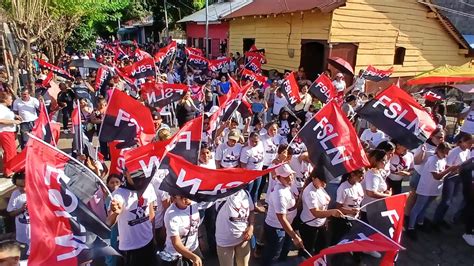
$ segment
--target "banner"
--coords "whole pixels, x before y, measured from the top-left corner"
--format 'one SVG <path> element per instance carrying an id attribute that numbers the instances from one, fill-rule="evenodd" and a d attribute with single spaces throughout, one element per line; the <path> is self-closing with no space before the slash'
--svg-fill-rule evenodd
<path id="1" fill-rule="evenodd" d="M 150 106 L 161 108 L 165 107 L 165 106 L 180 100 L 183 96 L 189 89 L 186 84 L 178 84 L 160 83 L 151 82 L 143 84 L 140 92 L 142 97 L 147 103 Z"/>
<path id="2" fill-rule="evenodd" d="M 96 76 L 94 89 L 96 90 L 94 91 L 100 91 L 100 92 L 105 94 L 105 89 L 107 88 L 108 84 L 112 77 L 112 74 L 109 68 L 105 66 L 101 66 L 97 71 Z"/>
<path id="3" fill-rule="evenodd" d="M 361 108 L 357 112 L 359 116 L 374 125 L 392 138 L 398 140 L 403 145 L 409 149 L 415 149 L 427 140 L 436 127 L 436 124 L 431 117 L 417 101 L 405 91 L 394 85 L 393 85 L 379 93 L 376 97 L 368 102 Z"/>
<path id="4" fill-rule="evenodd" d="M 323 74 L 321 74 L 311 85 L 309 89 L 310 93 L 314 95 L 317 98 L 323 103 L 326 103 L 337 96 L 337 91 L 329 77 Z"/>
<path id="5" fill-rule="evenodd" d="M 351 218 L 350 221 L 352 225 L 348 233 L 345 234 L 342 240 L 337 244 L 321 250 L 319 254 L 301 263 L 300 266 L 344 265 L 339 262 L 336 262 L 329 259 L 329 255 L 338 253 L 357 252 L 363 252 L 378 251 L 382 252 L 389 251 L 397 251 L 404 248 L 392 240 L 381 233 L 371 226 L 360 220 Z"/>
<path id="6" fill-rule="evenodd" d="M 187 63 L 188 65 L 189 66 L 195 69 L 203 70 L 207 70 L 209 65 L 209 60 L 201 56 L 192 54 L 189 54 Z"/>
<path id="7" fill-rule="evenodd" d="M 153 58 L 149 57 L 147 57 L 143 59 L 134 63 L 133 63 L 130 77 L 134 78 L 135 79 L 144 79 L 150 76 L 153 80 L 155 78 L 156 72 L 155 62 Z"/>
<path id="8" fill-rule="evenodd" d="M 230 66 L 231 58 L 222 58 L 224 59 L 209 60 L 209 70 L 213 72 L 220 72 L 225 66 L 225 68 L 229 68 Z"/>
<path id="9" fill-rule="evenodd" d="M 106 113 L 101 125 L 101 129 L 99 133 L 99 141 L 108 142 L 114 140 L 123 140 L 127 142 L 133 142 L 136 136 L 137 136 L 142 144 L 150 142 L 155 135 L 154 125 L 150 110 L 145 106 L 132 98 L 120 90 L 114 89 L 114 90 L 108 104 Z"/>
<path id="10" fill-rule="evenodd" d="M 288 101 L 289 105 L 294 109 L 295 105 L 302 101 L 301 100 L 299 92 L 299 87 L 296 81 L 294 73 L 292 72 L 284 79 L 280 87 L 280 88 Z"/>
<path id="11" fill-rule="evenodd" d="M 69 80 L 73 81 L 75 80 L 73 76 L 72 76 L 65 70 L 49 63 L 41 59 L 38 59 L 37 61 L 41 67 L 45 68 L 51 71 L 57 75 Z"/>
<path id="12" fill-rule="evenodd" d="M 69 186 L 74 180 L 84 183 L 87 179 L 80 176 L 75 176 L 66 170 L 71 159 L 52 147 L 47 145 L 34 137 L 31 137 L 28 146 L 26 170 L 26 192 L 28 200 L 28 208 L 31 224 L 31 240 L 30 255 L 28 259 L 28 265 L 78 265 L 95 258 L 112 255 L 121 256 L 102 239 L 110 237 L 110 229 L 93 213 L 87 208 L 81 198 L 77 196 Z M 98 180 L 93 180 L 94 185 Z M 94 194 L 88 194 L 89 198 Z"/>
<path id="13" fill-rule="evenodd" d="M 316 166 L 316 170 L 320 175 L 326 175 L 329 182 L 330 175 L 335 177 L 368 166 L 369 164 L 366 154 L 354 128 L 344 113 L 334 101 L 330 101 L 309 121 L 304 125 L 298 134 L 306 146 L 312 163 Z M 327 170 L 331 175 L 324 174 Z"/>
<path id="14" fill-rule="evenodd" d="M 203 57 L 204 55 L 203 51 L 201 49 L 197 48 L 189 47 L 185 47 L 185 51 L 186 55 L 194 55 Z"/>
<path id="15" fill-rule="evenodd" d="M 381 70 L 369 65 L 362 75 L 362 78 L 373 81 L 378 82 L 384 80 L 388 80 L 392 73 L 393 73 L 394 69 L 393 67 L 387 70 Z"/>
<path id="16" fill-rule="evenodd" d="M 403 229 L 404 219 L 404 213 L 406 202 L 408 197 L 408 193 L 403 193 L 374 201 L 366 205 L 368 223 L 389 238 L 400 244 Z M 380 265 L 386 266 L 393 265 L 397 254 L 394 250 L 385 254 Z"/>

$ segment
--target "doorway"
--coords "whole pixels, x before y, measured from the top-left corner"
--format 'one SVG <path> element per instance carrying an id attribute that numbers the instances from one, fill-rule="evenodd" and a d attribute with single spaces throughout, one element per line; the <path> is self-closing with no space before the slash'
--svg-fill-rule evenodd
<path id="1" fill-rule="evenodd" d="M 325 43 L 327 41 L 307 40 L 302 40 L 301 49 L 301 53 L 300 66 L 304 68 L 307 77 L 310 81 L 314 81 L 318 75 L 323 72 L 326 64 L 325 60 L 326 58 L 325 54 L 327 49 Z"/>
<path id="2" fill-rule="evenodd" d="M 255 43 L 255 38 L 244 38 L 243 41 L 243 51 L 244 53 L 250 50 L 250 49 Z"/>

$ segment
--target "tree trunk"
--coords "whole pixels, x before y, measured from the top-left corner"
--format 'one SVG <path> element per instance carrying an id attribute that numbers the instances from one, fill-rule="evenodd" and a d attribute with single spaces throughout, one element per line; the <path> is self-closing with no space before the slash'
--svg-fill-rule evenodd
<path id="1" fill-rule="evenodd" d="M 25 61 L 27 73 L 28 81 L 31 83 L 29 84 L 34 84 L 34 78 L 32 65 L 31 46 L 31 42 L 28 38 L 25 43 L 25 48 L 26 56 Z"/>
<path id="2" fill-rule="evenodd" d="M 18 94 L 19 84 L 19 78 L 20 74 L 19 69 L 19 61 L 20 61 L 18 56 L 16 56 L 13 58 L 12 67 L 12 88 L 15 94 L 15 98 Z"/>

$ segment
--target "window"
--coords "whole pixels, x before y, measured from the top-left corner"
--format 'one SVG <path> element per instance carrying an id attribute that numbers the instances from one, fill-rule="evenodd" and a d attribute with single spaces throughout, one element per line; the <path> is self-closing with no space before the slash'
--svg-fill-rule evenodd
<path id="1" fill-rule="evenodd" d="M 402 47 L 396 47 L 394 59 L 394 65 L 403 65 L 406 51 L 406 48 Z"/>
<path id="2" fill-rule="evenodd" d="M 255 38 L 244 38 L 243 41 L 243 51 L 245 52 L 249 51 L 251 47 L 255 44 Z"/>

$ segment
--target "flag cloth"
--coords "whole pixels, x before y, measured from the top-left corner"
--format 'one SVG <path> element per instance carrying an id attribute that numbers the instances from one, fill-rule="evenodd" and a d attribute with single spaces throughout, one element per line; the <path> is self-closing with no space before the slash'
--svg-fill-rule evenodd
<path id="1" fill-rule="evenodd" d="M 75 80 L 73 76 L 71 75 L 65 70 L 49 63 L 41 59 L 38 59 L 37 61 L 41 67 L 45 68 L 53 72 L 57 75 L 69 80 L 73 81 Z"/>
<path id="2" fill-rule="evenodd" d="M 309 89 L 310 93 L 314 95 L 317 98 L 323 103 L 326 103 L 337 96 L 337 92 L 332 82 L 329 77 L 323 74 L 322 74 L 312 83 Z"/>
<path id="3" fill-rule="evenodd" d="M 404 248 L 392 240 L 381 233 L 371 226 L 360 220 L 354 218 L 350 219 L 352 226 L 350 229 L 336 245 L 321 250 L 319 254 L 301 263 L 300 266 L 329 265 L 344 265 L 328 259 L 328 255 L 340 253 L 353 252 L 363 252 L 378 251 L 382 252 L 389 251 L 397 251 Z"/>
<path id="4" fill-rule="evenodd" d="M 110 164 L 109 175 L 112 174 L 122 175 L 125 168 L 125 162 L 124 153 L 132 148 L 128 147 L 122 147 L 121 143 L 123 143 L 123 141 L 112 141 L 108 143 L 110 155 Z"/>
<path id="5" fill-rule="evenodd" d="M 335 101 L 330 101 L 308 122 L 302 128 L 298 134 L 306 146 L 312 163 L 316 166 L 316 170 L 318 174 L 327 176 L 329 181 L 331 176 L 336 177 L 349 172 L 368 166 L 369 164 L 366 154 L 354 128 L 351 123 Z M 326 175 L 327 171 L 332 175 Z"/>
<path id="6" fill-rule="evenodd" d="M 244 54 L 246 59 L 246 63 L 252 62 L 254 60 L 258 61 L 261 64 L 266 64 L 266 62 L 267 62 L 265 57 L 261 52 L 253 51 L 249 51 Z"/>
<path id="7" fill-rule="evenodd" d="M 257 58 L 253 58 L 253 59 L 246 63 L 245 65 L 245 69 L 247 69 L 255 73 L 260 73 L 261 71 L 261 63 Z"/>
<path id="8" fill-rule="evenodd" d="M 436 124 L 431 117 L 417 101 L 405 91 L 394 85 L 393 85 L 379 93 L 376 97 L 368 102 L 361 108 L 357 111 L 360 117 L 366 120 L 384 132 L 390 137 L 399 141 L 404 146 L 409 149 L 415 149 L 427 140 L 436 127 Z"/>
<path id="9" fill-rule="evenodd" d="M 50 83 L 54 76 L 54 73 L 51 71 L 49 71 L 45 79 L 42 81 L 41 85 L 46 88 L 49 87 L 50 87 Z"/>
<path id="10" fill-rule="evenodd" d="M 168 169 L 169 173 L 164 179 L 161 184 L 160 189 L 168 192 L 172 194 L 182 195 L 196 202 L 211 202 L 217 199 L 222 198 L 234 193 L 258 177 L 266 174 L 274 170 L 276 166 L 262 171 L 256 170 L 250 170 L 238 168 L 220 169 L 210 169 L 191 164 L 181 157 L 169 152 L 162 162 L 163 169 Z"/>
<path id="11" fill-rule="evenodd" d="M 201 56 L 192 54 L 189 54 L 188 57 L 187 64 L 194 69 L 205 70 L 207 70 L 209 65 L 209 60 Z"/>
<path id="12" fill-rule="evenodd" d="M 177 49 L 177 45 L 176 41 L 171 41 L 167 46 L 160 49 L 154 56 L 156 65 L 161 69 L 167 67 L 174 57 L 176 53 Z"/>
<path id="13" fill-rule="evenodd" d="M 134 52 L 133 58 L 134 56 L 135 62 L 136 62 L 140 61 L 146 58 L 150 58 L 153 59 L 153 57 L 148 53 L 138 48 L 136 48 Z"/>
<path id="14" fill-rule="evenodd" d="M 96 76 L 94 89 L 97 91 L 101 91 L 100 92 L 105 94 L 105 90 L 107 87 L 109 82 L 112 77 L 112 74 L 109 68 L 105 66 L 101 66 L 97 71 Z"/>
<path id="15" fill-rule="evenodd" d="M 130 73 L 125 73 L 121 71 L 121 70 L 114 66 L 114 70 L 115 74 L 116 74 L 132 89 L 136 91 L 138 90 L 137 87 L 137 83 L 136 79 L 131 78 L 128 76 L 132 74 Z"/>
<path id="16" fill-rule="evenodd" d="M 190 54 L 203 57 L 204 55 L 203 51 L 201 49 L 197 48 L 189 47 L 185 47 L 185 51 L 186 55 L 192 55 Z"/>
<path id="17" fill-rule="evenodd" d="M 130 77 L 136 79 L 144 79 L 150 77 L 153 79 L 155 78 L 156 72 L 155 62 L 153 58 L 149 57 L 146 57 L 141 60 L 134 63 L 133 64 L 131 70 Z"/>
<path id="18" fill-rule="evenodd" d="M 400 243 L 403 229 L 404 219 L 404 212 L 408 194 L 404 193 L 374 201 L 366 205 L 368 223 L 386 236 L 390 238 L 397 243 Z M 397 254 L 394 250 L 389 252 L 385 253 L 380 265 L 386 266 L 393 265 Z"/>
<path id="19" fill-rule="evenodd" d="M 294 73 L 292 72 L 284 79 L 280 87 L 280 89 L 285 96 L 288 101 L 288 103 L 292 106 L 293 110 L 294 108 L 301 100 L 299 92 L 299 87 L 296 81 Z"/>
<path id="20" fill-rule="evenodd" d="M 148 104 L 150 106 L 161 108 L 165 107 L 165 106 L 180 100 L 183 96 L 189 89 L 186 84 L 176 84 L 162 83 L 148 82 L 143 84 L 140 92 L 142 97 Z"/>
<path id="21" fill-rule="evenodd" d="M 437 93 L 433 91 L 427 91 L 423 96 L 424 99 L 428 101 L 434 102 L 441 101 L 445 99 L 443 96 L 443 95 Z"/>
<path id="22" fill-rule="evenodd" d="M 150 110 L 149 109 L 120 90 L 114 89 L 114 90 L 110 99 L 104 119 L 103 119 L 99 136 L 100 141 L 107 142 L 114 140 L 123 140 L 132 143 L 137 135 L 141 143 L 149 143 L 155 135 L 154 126 Z"/>
<path id="23" fill-rule="evenodd" d="M 28 146 L 26 173 L 26 190 L 28 201 L 28 208 L 31 224 L 31 250 L 27 265 L 77 265 L 95 258 L 112 255 L 120 255 L 102 239 L 110 237 L 110 229 L 94 214 L 88 209 L 84 203 L 69 186 L 74 178 L 77 182 L 80 176 L 74 176 L 74 173 L 67 172 L 67 165 L 71 162 L 69 157 L 36 138 L 31 136 Z M 37 160 L 38 156 L 42 160 Z M 84 183 L 81 179 L 79 182 Z"/>
<path id="24" fill-rule="evenodd" d="M 77 152 L 79 155 L 83 154 L 84 139 L 82 123 L 82 117 L 80 107 L 79 100 L 77 100 L 76 99 L 74 108 L 71 117 L 72 128 L 73 138 L 73 150 Z"/>
<path id="25" fill-rule="evenodd" d="M 361 77 L 362 78 L 373 81 L 378 82 L 384 80 L 388 80 L 394 70 L 394 66 L 389 69 L 385 70 L 381 70 L 369 65 L 365 71 L 363 73 Z"/>
<path id="26" fill-rule="evenodd" d="M 229 68 L 231 60 L 231 58 L 222 58 L 224 59 L 209 60 L 209 70 L 213 72 L 219 72 L 224 68 Z"/>
<path id="27" fill-rule="evenodd" d="M 231 118 L 234 113 L 234 112 L 238 110 L 241 104 L 249 90 L 252 86 L 252 82 L 247 84 L 242 88 L 231 78 L 231 83 L 234 83 L 233 86 L 237 87 L 236 91 L 232 92 L 232 94 L 229 99 L 230 100 L 225 101 L 226 103 L 226 108 L 222 117 L 221 121 L 227 121 Z M 245 112 L 246 110 L 244 109 L 240 109 Z M 248 115 L 247 113 L 244 114 Z"/>
<path id="28" fill-rule="evenodd" d="M 255 86 L 262 87 L 266 82 L 268 78 L 264 76 L 253 72 L 247 69 L 243 69 L 242 71 L 241 78 L 243 80 L 247 80 L 253 82 Z"/>

